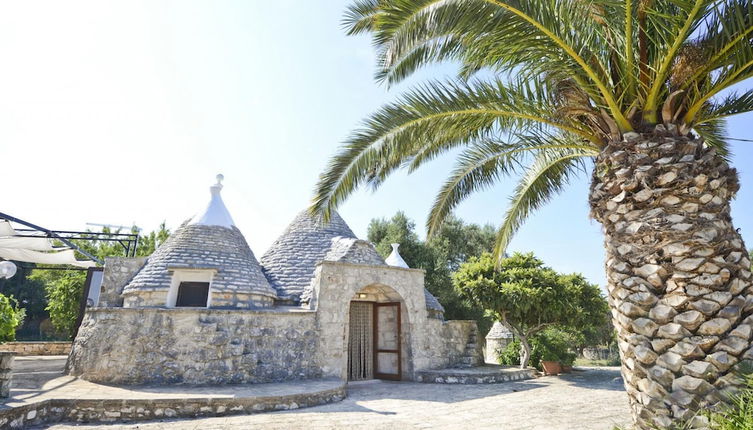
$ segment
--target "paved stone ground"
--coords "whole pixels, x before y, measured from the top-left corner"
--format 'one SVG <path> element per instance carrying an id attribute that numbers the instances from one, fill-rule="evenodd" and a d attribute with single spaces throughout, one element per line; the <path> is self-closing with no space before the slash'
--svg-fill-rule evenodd
<path id="1" fill-rule="evenodd" d="M 216 430 L 225 429 L 342 429 L 347 428 L 392 429 L 546 429 L 610 430 L 616 425 L 630 427 L 630 417 L 627 396 L 623 388 L 618 368 L 589 368 L 559 377 L 544 377 L 532 380 L 485 385 L 449 385 L 378 381 L 368 381 L 349 385 L 349 396 L 339 403 L 291 411 L 253 415 L 137 423 L 105 426 L 106 430 L 137 429 L 155 430 L 167 428 L 174 429 Z M 50 428 L 57 430 L 77 430 L 103 428 L 95 426 L 60 424 Z"/>
<path id="2" fill-rule="evenodd" d="M 304 382 L 295 381 L 265 384 L 250 384 L 206 386 L 156 385 L 126 386 L 113 386 L 94 383 L 62 374 L 67 356 L 28 356 L 16 358 L 12 366 L 12 376 L 10 398 L 0 399 L 0 408 L 15 407 L 48 399 L 140 399 L 243 398 L 285 396 L 317 392 L 339 388 L 343 385 L 340 379 L 308 380 Z"/>

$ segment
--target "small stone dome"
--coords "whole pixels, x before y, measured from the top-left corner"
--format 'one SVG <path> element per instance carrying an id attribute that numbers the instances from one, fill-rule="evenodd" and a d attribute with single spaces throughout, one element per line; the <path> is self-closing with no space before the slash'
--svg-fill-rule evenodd
<path id="1" fill-rule="evenodd" d="M 488 340 L 497 339 L 509 339 L 513 338 L 513 333 L 499 321 L 495 321 L 492 327 L 488 333 L 485 338 Z"/>
<path id="2" fill-rule="evenodd" d="M 240 231 L 235 225 L 220 196 L 222 176 L 218 174 L 218 183 L 211 187 L 211 200 L 205 211 L 199 215 L 183 223 L 148 259 L 146 264 L 123 290 L 124 307 L 159 306 L 175 306 L 177 291 L 183 281 L 193 282 L 202 281 L 209 283 L 207 307 L 216 308 L 248 308 L 272 306 L 277 295 L 261 271 L 261 267 Z"/>

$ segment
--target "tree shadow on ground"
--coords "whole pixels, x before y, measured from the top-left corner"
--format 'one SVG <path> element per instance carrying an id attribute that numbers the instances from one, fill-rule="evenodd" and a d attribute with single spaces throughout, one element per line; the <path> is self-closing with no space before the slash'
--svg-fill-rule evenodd
<path id="1" fill-rule="evenodd" d="M 625 391 L 623 380 L 620 373 L 619 367 L 576 367 L 572 373 L 562 374 L 557 377 L 571 385 L 583 388 L 598 390 Z"/>

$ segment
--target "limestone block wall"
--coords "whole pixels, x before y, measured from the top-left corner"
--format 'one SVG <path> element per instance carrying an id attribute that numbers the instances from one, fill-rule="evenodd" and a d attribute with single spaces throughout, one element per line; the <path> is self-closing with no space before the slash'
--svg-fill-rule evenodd
<path id="1" fill-rule="evenodd" d="M 67 366 L 69 374 L 95 382 L 125 384 L 166 383 L 207 384 L 240 383 L 259 383 L 321 377 L 322 373 L 317 357 L 318 338 L 315 325 L 315 314 L 311 311 L 297 309 L 284 311 L 248 310 L 175 309 L 89 308 L 86 313 L 70 354 Z"/>
<path id="2" fill-rule="evenodd" d="M 443 349 L 439 356 L 442 360 L 446 359 L 448 362 L 440 367 L 452 367 L 462 364 L 470 364 L 464 362 L 464 358 L 474 358 L 476 363 L 481 363 L 483 354 L 483 346 L 478 337 L 478 331 L 476 321 L 470 320 L 451 320 L 445 322 L 443 326 L 442 342 L 440 344 Z M 472 352 L 467 349 L 470 342 L 472 345 Z M 466 355 L 470 353 L 473 357 Z"/>
<path id="3" fill-rule="evenodd" d="M 71 349 L 71 342 L 67 341 L 42 341 L 38 342 L 10 342 L 0 345 L 0 351 L 7 351 L 14 352 L 20 356 L 45 355 L 67 355 Z"/>
<path id="4" fill-rule="evenodd" d="M 126 258 L 124 257 L 106 257 L 98 307 L 119 307 L 123 306 L 123 298 L 121 295 L 123 289 L 146 263 L 147 257 Z"/>

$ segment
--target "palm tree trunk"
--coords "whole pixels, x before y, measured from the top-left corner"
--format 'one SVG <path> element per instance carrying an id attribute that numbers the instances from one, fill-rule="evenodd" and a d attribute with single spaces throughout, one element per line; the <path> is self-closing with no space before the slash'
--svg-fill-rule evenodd
<path id="1" fill-rule="evenodd" d="M 735 372 L 741 362 L 753 358 L 750 340 L 753 329 L 753 292 L 750 262 L 742 238 L 733 226 L 730 214 L 730 202 L 739 188 L 737 173 L 712 149 L 705 147 L 701 140 L 671 135 L 659 125 L 655 134 L 626 133 L 624 141 L 611 144 L 597 157 L 590 196 L 592 216 L 602 223 L 605 236 L 608 294 L 622 361 L 622 373 L 636 424 L 642 428 L 662 428 L 687 420 L 694 426 L 703 426 L 705 417 L 694 416 L 695 412 L 717 406 L 742 384 Z"/>

